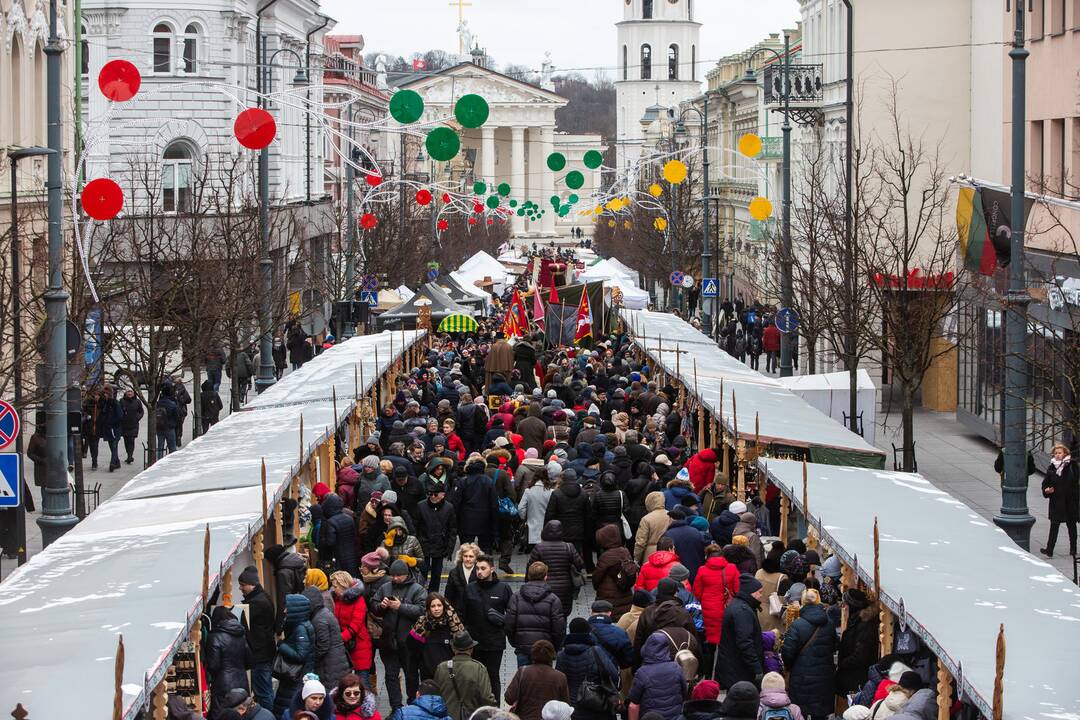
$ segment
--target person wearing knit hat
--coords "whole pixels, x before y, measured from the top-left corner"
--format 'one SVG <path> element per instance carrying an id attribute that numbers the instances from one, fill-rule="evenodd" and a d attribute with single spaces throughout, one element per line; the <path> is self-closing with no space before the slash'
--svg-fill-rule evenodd
<path id="1" fill-rule="evenodd" d="M 368 455 L 361 460 L 361 464 L 365 469 L 372 470 L 378 469 L 380 465 L 380 458 L 376 455 Z"/>
<path id="2" fill-rule="evenodd" d="M 861 705 L 854 705 L 847 709 L 842 716 L 843 720 L 868 720 L 871 716 L 871 712 L 868 707 Z"/>
<path id="3" fill-rule="evenodd" d="M 793 704 L 787 692 L 784 676 L 777 672 L 769 672 L 762 678 L 759 702 L 761 710 L 759 717 L 764 717 L 766 713 L 774 712 L 768 717 L 782 717 L 784 709 L 792 720 L 802 720 L 803 716 L 801 709 L 798 705 Z"/>
<path id="4" fill-rule="evenodd" d="M 406 562 L 399 558 L 391 563 L 388 573 L 390 580 L 377 587 L 369 603 L 370 612 L 382 620 L 382 635 L 379 642 L 379 651 L 385 671 L 384 675 L 388 701 L 392 711 L 404 706 L 409 698 L 415 697 L 419 678 L 417 673 L 405 672 L 406 699 L 401 696 L 401 674 L 410 661 L 405 650 L 407 640 L 415 622 L 424 612 L 424 603 L 428 592 L 414 578 Z"/>
<path id="5" fill-rule="evenodd" d="M 668 575 L 670 579 L 674 580 L 680 584 L 684 584 L 689 580 L 690 576 L 688 568 L 679 562 L 677 562 L 670 567 Z"/>
<path id="6" fill-rule="evenodd" d="M 654 603 L 654 597 L 650 592 L 642 589 L 639 589 L 634 591 L 632 600 L 633 606 L 644 609 Z"/>
<path id="7" fill-rule="evenodd" d="M 324 497 L 332 491 L 327 484 L 323 482 L 317 482 L 312 489 L 312 493 L 316 500 L 321 502 Z"/>
<path id="8" fill-rule="evenodd" d="M 720 690 L 719 684 L 714 680 L 706 679 L 699 682 L 695 685 L 691 693 L 691 699 L 695 701 L 702 700 L 717 700 Z"/>
<path id="9" fill-rule="evenodd" d="M 549 700 L 543 707 L 541 714 L 542 720 L 571 720 L 574 713 L 574 708 L 567 703 L 560 700 Z"/>
<path id="10" fill-rule="evenodd" d="M 273 706 L 274 697 L 272 681 L 272 664 L 276 654 L 276 642 L 275 635 L 277 620 L 274 602 L 260 583 L 259 574 L 255 565 L 248 565 L 239 573 L 238 580 L 244 603 L 248 605 L 248 627 L 247 636 L 248 646 L 251 652 L 251 690 L 259 704 L 268 710 Z"/>
<path id="11" fill-rule="evenodd" d="M 317 679 L 309 679 L 304 682 L 300 693 L 302 706 L 295 710 L 304 711 L 315 714 L 318 718 L 318 713 L 325 703 L 327 692 L 325 686 Z M 293 712 L 294 716 L 298 713 Z"/>
<path id="12" fill-rule="evenodd" d="M 839 579 L 842 575 L 842 567 L 840 559 L 837 555 L 831 555 L 821 566 L 821 571 L 822 575 L 836 579 Z"/>
<path id="13" fill-rule="evenodd" d="M 743 501 L 735 500 L 729 505 L 728 510 L 736 515 L 740 515 L 747 512 L 747 506 Z"/>

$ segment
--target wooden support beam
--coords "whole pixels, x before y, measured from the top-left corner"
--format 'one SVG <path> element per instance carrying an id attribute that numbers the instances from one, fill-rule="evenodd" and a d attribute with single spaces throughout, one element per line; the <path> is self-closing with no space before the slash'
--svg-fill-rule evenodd
<path id="1" fill-rule="evenodd" d="M 808 495 L 808 466 L 806 461 L 804 458 L 802 468 L 802 496 L 803 512 L 808 528 L 809 526 Z"/>
<path id="2" fill-rule="evenodd" d="M 167 683 L 164 677 L 152 691 L 150 703 L 151 715 L 152 720 L 167 720 L 168 714 L 167 704 L 168 700 Z"/>
<path id="3" fill-rule="evenodd" d="M 222 592 L 221 590 L 222 605 L 229 607 L 233 607 L 233 597 L 232 593 L 233 585 L 233 575 L 232 566 L 223 569 L 221 582 Z"/>
<path id="4" fill-rule="evenodd" d="M 203 553 L 203 559 L 202 596 L 202 604 L 205 611 L 209 598 L 209 566 L 211 545 L 210 528 L 208 522 L 205 526 Z"/>
<path id="5" fill-rule="evenodd" d="M 292 524 L 294 536 L 298 536 L 300 522 L 299 518 L 300 504 L 300 477 L 297 475 L 292 478 L 290 484 L 290 492 L 292 499 L 296 500 L 293 512 Z"/>
<path id="6" fill-rule="evenodd" d="M 952 702 L 952 675 L 942 662 L 938 662 L 937 685 L 937 720 L 950 720 L 950 713 Z"/>
<path id="7" fill-rule="evenodd" d="M 336 487 L 335 436 L 331 429 L 327 428 L 328 437 L 319 448 L 321 457 L 320 461 L 322 472 L 322 479 L 332 490 Z"/>
<path id="8" fill-rule="evenodd" d="M 263 559 L 264 561 L 264 529 L 260 529 L 253 535 L 252 542 L 252 552 L 254 563 L 258 573 L 260 584 L 265 587 Z"/>
<path id="9" fill-rule="evenodd" d="M 873 530 L 874 563 L 873 564 L 873 590 L 875 595 L 880 601 L 881 591 L 880 562 L 880 540 L 878 518 L 879 517 L 875 516 Z"/>
<path id="10" fill-rule="evenodd" d="M 781 541 L 786 545 L 788 541 L 790 505 L 790 501 L 786 495 L 782 495 L 780 505 L 780 520 L 779 537 Z"/>
<path id="11" fill-rule="evenodd" d="M 883 604 L 879 604 L 879 648 L 881 656 L 890 655 L 893 651 L 894 632 L 893 625 L 894 618 L 893 613 Z"/>
<path id="12" fill-rule="evenodd" d="M 123 716 L 123 679 L 125 659 L 125 651 L 122 632 L 118 637 L 118 642 L 116 654 L 114 662 L 114 700 L 113 705 L 112 720 L 122 720 Z"/>
<path id="13" fill-rule="evenodd" d="M 995 665 L 995 673 L 992 703 L 992 720 L 1003 720 L 1003 697 L 1004 689 L 1003 684 L 1006 654 L 1006 643 L 1003 623 L 1000 624 L 996 642 Z"/>
<path id="14" fill-rule="evenodd" d="M 858 583 L 856 574 L 853 568 L 845 563 L 841 563 L 841 590 L 845 591 L 850 588 L 856 588 Z M 850 609 L 847 603 L 841 603 L 841 632 L 847 629 L 850 618 Z"/>

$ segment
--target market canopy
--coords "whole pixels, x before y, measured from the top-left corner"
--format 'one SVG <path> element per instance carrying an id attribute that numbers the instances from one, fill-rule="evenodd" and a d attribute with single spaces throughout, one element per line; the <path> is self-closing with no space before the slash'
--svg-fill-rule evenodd
<path id="1" fill-rule="evenodd" d="M 995 672 L 995 648 L 999 625 L 1004 625 L 1007 645 L 1004 676 L 1004 719 L 1009 720 L 1064 720 L 1080 717 L 1080 686 L 1075 677 L 1075 660 L 1080 641 L 1080 589 L 1050 564 L 1018 548 L 1008 535 L 963 503 L 917 474 L 815 464 L 807 465 L 807 501 L 810 524 L 847 565 L 855 568 L 866 585 L 873 587 L 874 519 L 880 524 L 880 598 L 898 619 L 914 630 L 952 674 L 965 699 L 972 701 L 986 717 L 991 717 Z M 803 508 L 803 466 L 801 462 L 762 458 L 757 463 L 801 512 Z"/>
<path id="2" fill-rule="evenodd" d="M 419 307 L 417 303 L 424 299 L 430 302 L 432 322 L 437 323 L 447 316 L 454 314 L 464 314 L 470 316 L 474 314 L 473 310 L 458 304 L 437 284 L 432 282 L 422 285 L 410 299 L 378 316 L 377 322 L 380 328 L 401 327 L 407 324 L 414 324 L 419 313 Z"/>
<path id="3" fill-rule="evenodd" d="M 494 284 L 496 292 L 500 292 L 510 280 L 510 273 L 505 266 L 485 251 L 481 250 L 468 259 L 456 270 L 459 282 L 466 285 L 475 286 L 476 281 L 482 281 L 486 278 L 490 278 Z"/>
<path id="4" fill-rule="evenodd" d="M 475 332 L 478 328 L 478 323 L 472 318 L 466 315 L 460 314 L 448 315 L 438 324 L 438 332 L 446 332 L 450 333 L 461 332 Z"/>
<path id="5" fill-rule="evenodd" d="M 491 299 L 490 294 L 477 287 L 462 283 L 455 271 L 439 278 L 438 284 L 454 301 L 479 313 L 484 313 Z"/>

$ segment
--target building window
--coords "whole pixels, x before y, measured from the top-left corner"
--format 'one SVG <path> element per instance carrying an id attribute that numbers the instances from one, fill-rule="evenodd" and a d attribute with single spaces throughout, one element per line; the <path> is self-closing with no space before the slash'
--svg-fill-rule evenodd
<path id="1" fill-rule="evenodd" d="M 1044 37 L 1045 15 L 1045 10 L 1046 0 L 1034 0 L 1031 13 L 1031 17 L 1030 40 L 1040 40 Z"/>
<path id="2" fill-rule="evenodd" d="M 647 80 L 652 78 L 652 69 L 651 65 L 652 61 L 651 45 L 645 44 L 641 48 L 641 79 Z"/>
<path id="3" fill-rule="evenodd" d="M 693 0 L 687 0 L 687 12 L 688 20 L 692 22 L 693 20 Z"/>
<path id="4" fill-rule="evenodd" d="M 170 73 L 172 69 L 171 59 L 173 39 L 173 32 L 171 27 L 165 23 L 160 23 L 155 26 L 153 36 L 153 69 L 155 73 Z"/>
<path id="5" fill-rule="evenodd" d="M 625 44 L 622 47 L 622 70 L 623 80 L 628 80 L 628 48 Z"/>
<path id="6" fill-rule="evenodd" d="M 1051 0 L 1051 8 L 1050 31 L 1052 35 L 1056 35 L 1064 33 L 1066 26 L 1066 0 Z"/>
<path id="7" fill-rule="evenodd" d="M 193 24 L 189 24 L 185 29 L 183 41 L 183 50 L 184 72 L 188 74 L 193 74 L 197 72 L 198 68 L 198 51 L 199 29 L 197 25 Z"/>
<path id="8" fill-rule="evenodd" d="M 669 46 L 668 53 L 668 80 L 678 80 L 679 78 L 678 66 L 679 62 L 679 50 L 678 45 L 674 44 Z"/>
<path id="9" fill-rule="evenodd" d="M 643 10 L 642 17 L 647 20 L 653 18 L 653 0 L 643 0 Z"/>
<path id="10" fill-rule="evenodd" d="M 167 147 L 164 153 L 162 171 L 162 188 L 163 210 L 167 212 L 190 212 L 192 195 L 192 171 L 194 154 L 189 146 L 183 142 L 174 142 Z"/>
<path id="11" fill-rule="evenodd" d="M 82 26 L 80 36 L 80 73 L 83 75 L 89 75 L 89 44 L 86 37 L 87 33 L 85 26 Z"/>
<path id="12" fill-rule="evenodd" d="M 692 80 L 695 81 L 697 80 L 696 75 L 696 45 L 692 45 L 691 64 Z"/>

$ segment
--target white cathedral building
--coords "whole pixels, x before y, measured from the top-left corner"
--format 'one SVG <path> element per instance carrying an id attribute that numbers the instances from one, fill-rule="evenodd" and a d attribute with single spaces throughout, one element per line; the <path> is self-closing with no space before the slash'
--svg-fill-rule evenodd
<path id="1" fill-rule="evenodd" d="M 617 148 L 618 168 L 623 169 L 637 160 L 641 152 L 645 131 L 641 121 L 649 107 L 672 108 L 700 94 L 701 88 L 697 74 L 698 52 L 701 24 L 694 21 L 694 0 L 624 0 L 623 20 L 616 24 L 618 37 L 616 93 L 617 101 Z"/>

